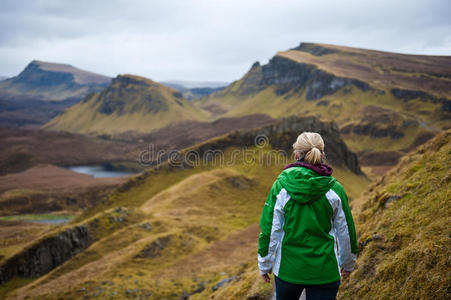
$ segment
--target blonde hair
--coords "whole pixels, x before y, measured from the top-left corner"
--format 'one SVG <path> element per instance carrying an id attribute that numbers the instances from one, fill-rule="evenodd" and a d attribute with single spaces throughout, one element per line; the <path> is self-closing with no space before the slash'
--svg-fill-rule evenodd
<path id="1" fill-rule="evenodd" d="M 304 155 L 304 161 L 308 163 L 314 165 L 319 165 L 322 161 L 322 156 L 324 152 L 324 142 L 320 134 L 313 132 L 304 132 L 299 135 L 296 141 L 293 145 L 293 150 L 300 152 Z"/>

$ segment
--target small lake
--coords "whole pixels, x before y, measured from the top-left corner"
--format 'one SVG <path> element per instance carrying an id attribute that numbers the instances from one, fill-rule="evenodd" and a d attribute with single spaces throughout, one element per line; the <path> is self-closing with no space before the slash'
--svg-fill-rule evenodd
<path id="1" fill-rule="evenodd" d="M 49 219 L 43 219 L 29 220 L 25 219 L 24 221 L 34 223 L 50 224 L 55 225 L 67 224 L 68 223 L 72 220 L 68 218 L 51 218 Z"/>
<path id="2" fill-rule="evenodd" d="M 0 220 L 11 221 L 21 221 L 31 223 L 39 223 L 44 224 L 61 225 L 66 224 L 70 222 L 74 219 L 75 216 L 71 215 L 62 215 L 42 214 L 27 214 L 23 215 L 0 216 Z"/>
<path id="3" fill-rule="evenodd" d="M 118 170 L 117 170 L 109 165 L 83 165 L 79 166 L 73 166 L 65 167 L 68 169 L 78 173 L 86 174 L 94 176 L 95 178 L 99 178 L 116 177 L 132 175 L 137 173 L 136 171 Z"/>

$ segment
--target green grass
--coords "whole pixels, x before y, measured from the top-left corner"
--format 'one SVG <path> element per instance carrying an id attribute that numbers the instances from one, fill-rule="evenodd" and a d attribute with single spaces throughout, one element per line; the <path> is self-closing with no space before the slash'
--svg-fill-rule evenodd
<path id="1" fill-rule="evenodd" d="M 15 290 L 16 289 L 26 285 L 34 281 L 36 279 L 34 278 L 21 278 L 15 277 L 10 281 L 0 286 L 0 298 L 5 299 L 5 298 L 10 292 Z"/>
<path id="2" fill-rule="evenodd" d="M 449 159 L 451 152 L 451 131 L 448 130 L 404 158 L 397 167 L 374 184 L 361 200 L 361 211 L 358 211 L 356 225 L 362 250 L 357 262 L 357 268 L 348 280 L 345 280 L 340 293 L 342 299 L 354 298 L 379 299 L 446 299 L 449 292 L 449 271 L 451 267 L 449 259 L 451 244 L 449 224 L 451 212 L 451 206 L 449 200 L 451 196 L 451 163 Z"/>
<path id="3" fill-rule="evenodd" d="M 77 216 L 73 215 L 69 215 L 49 214 L 25 214 L 23 215 L 22 215 L 0 216 L 0 220 L 13 221 L 30 221 L 51 220 L 64 219 L 71 220 L 73 219 Z"/>
<path id="4" fill-rule="evenodd" d="M 265 165 L 260 160 L 271 148 L 260 149 L 254 152 L 253 163 L 249 164 L 241 157 L 235 157 L 233 164 L 220 167 L 206 163 L 194 168 L 150 170 L 132 179 L 110 196 L 109 201 L 86 212 L 73 221 L 73 227 L 77 224 L 87 224 L 96 240 L 89 248 L 28 286 L 20 294 L 35 297 L 45 295 L 46 299 L 75 298 L 85 295 L 95 298 L 103 298 L 116 294 L 120 297 L 136 297 L 151 291 L 155 298 L 180 298 L 184 291 L 193 292 L 201 282 L 206 287 L 203 291 L 192 295 L 193 299 L 204 299 L 213 295 L 235 299 L 245 297 L 270 295 L 272 287 L 259 281 L 255 265 L 257 233 L 246 233 L 251 238 L 250 242 L 239 241 L 244 233 L 258 223 L 262 207 L 270 187 L 285 163 Z M 364 185 L 368 184 L 368 179 L 345 170 L 337 169 L 336 174 L 353 197 L 359 194 Z M 231 276 L 238 276 L 236 280 L 212 294 L 212 288 L 218 281 Z M 225 151 L 225 161 L 229 161 L 236 149 L 230 148 Z M 120 223 L 110 221 L 124 215 L 126 220 Z M 224 252 L 220 249 L 237 249 L 236 253 Z M 203 261 L 209 261 L 208 265 L 198 268 Z M 147 223 L 151 226 L 148 230 L 142 225 Z M 101 294 L 96 293 L 100 286 L 103 290 Z M 139 289 L 132 296 L 129 291 Z M 147 257 L 141 253 L 150 253 Z"/>

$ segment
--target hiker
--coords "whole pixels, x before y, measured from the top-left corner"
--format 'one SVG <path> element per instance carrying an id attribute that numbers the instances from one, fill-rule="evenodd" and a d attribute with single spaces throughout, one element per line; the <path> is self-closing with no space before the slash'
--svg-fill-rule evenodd
<path id="1" fill-rule="evenodd" d="M 340 276 L 347 277 L 354 268 L 358 247 L 354 224 L 346 195 L 342 185 L 332 176 L 332 167 L 324 163 L 324 143 L 322 137 L 317 133 L 305 132 L 299 135 L 293 146 L 296 162 L 286 166 L 274 183 L 270 191 L 264 206 L 260 222 L 261 231 L 258 243 L 258 264 L 261 275 L 266 282 L 270 282 L 269 273 L 273 272 L 275 276 L 276 300 L 298 300 L 303 290 L 306 289 L 306 299 L 335 299 L 340 283 Z"/>

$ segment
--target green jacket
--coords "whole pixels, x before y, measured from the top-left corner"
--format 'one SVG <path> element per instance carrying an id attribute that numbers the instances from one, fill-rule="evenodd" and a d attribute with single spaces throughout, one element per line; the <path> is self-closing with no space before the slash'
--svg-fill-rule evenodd
<path id="1" fill-rule="evenodd" d="M 273 270 L 276 276 L 285 281 L 298 284 L 314 285 L 334 282 L 340 279 L 339 267 L 341 267 L 350 272 L 354 267 L 358 247 L 354 224 L 346 195 L 342 186 L 333 176 L 323 176 L 308 168 L 297 166 L 286 169 L 278 176 L 271 189 L 264 206 L 260 222 L 261 232 L 259 237 L 258 258 L 258 263 L 261 275 Z M 339 249 L 339 256 L 337 249 L 337 240 Z"/>

